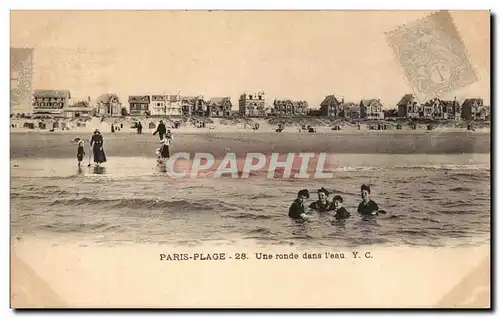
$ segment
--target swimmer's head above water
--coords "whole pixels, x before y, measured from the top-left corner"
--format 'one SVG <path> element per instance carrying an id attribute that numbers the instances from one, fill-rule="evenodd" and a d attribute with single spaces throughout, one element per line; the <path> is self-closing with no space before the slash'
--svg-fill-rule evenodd
<path id="1" fill-rule="evenodd" d="M 364 201 L 368 201 L 370 200 L 370 196 L 371 190 L 369 186 L 364 184 L 361 187 L 361 196 L 363 200 Z"/>
<path id="2" fill-rule="evenodd" d="M 303 189 L 299 191 L 297 196 L 300 201 L 303 202 L 305 201 L 303 200 L 309 199 L 310 195 L 309 197 L 309 190 L 305 189 Z"/>
<path id="3" fill-rule="evenodd" d="M 330 193 L 323 187 L 322 188 L 318 190 L 318 199 L 319 201 L 324 202 L 326 201 Z"/>
<path id="4" fill-rule="evenodd" d="M 342 207 L 343 200 L 342 196 L 338 195 L 337 195 L 333 197 L 333 202 L 335 206 L 336 209 L 338 209 Z"/>

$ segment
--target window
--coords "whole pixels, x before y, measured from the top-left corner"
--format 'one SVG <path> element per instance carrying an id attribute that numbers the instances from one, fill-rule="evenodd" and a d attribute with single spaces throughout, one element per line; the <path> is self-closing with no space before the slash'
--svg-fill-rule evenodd
<path id="1" fill-rule="evenodd" d="M 40 106 L 44 107 L 46 105 L 44 104 L 46 103 L 42 102 L 41 101 Z"/>
<path id="2" fill-rule="evenodd" d="M 59 104 L 60 107 L 63 107 L 64 105 L 61 101 Z"/>
<path id="3" fill-rule="evenodd" d="M 259 96 L 259 100 L 262 100 L 262 96 Z"/>
<path id="4" fill-rule="evenodd" d="M 249 98 L 251 101 L 253 96 L 251 94 L 250 96 L 249 94 Z"/>

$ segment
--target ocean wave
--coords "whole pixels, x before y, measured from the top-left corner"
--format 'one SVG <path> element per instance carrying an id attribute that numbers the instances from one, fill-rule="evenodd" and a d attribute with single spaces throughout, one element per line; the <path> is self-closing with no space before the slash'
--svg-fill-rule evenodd
<path id="1" fill-rule="evenodd" d="M 42 230 L 48 230 L 52 232 L 64 233 L 77 232 L 86 232 L 99 231 L 97 232 L 106 231 L 116 231 L 121 229 L 120 225 L 107 223 L 68 223 L 70 224 L 64 223 L 54 223 L 52 224 L 46 224 L 42 226 Z"/>
<path id="2" fill-rule="evenodd" d="M 466 192 L 473 191 L 469 188 L 465 187 L 458 186 L 460 187 L 454 187 L 449 190 L 449 191 L 456 192 Z"/>
<path id="3" fill-rule="evenodd" d="M 13 199 L 23 199 L 27 200 L 34 199 L 34 200 L 39 199 L 46 199 L 47 197 L 45 196 L 29 194 L 20 193 L 16 192 L 11 192 L 10 194 L 10 198 Z"/>
<path id="4" fill-rule="evenodd" d="M 256 234 L 268 236 L 274 235 L 274 233 L 270 230 L 268 228 L 258 227 L 258 228 L 250 230 L 245 233 L 247 235 L 254 235 Z"/>
<path id="5" fill-rule="evenodd" d="M 249 213 L 240 213 L 238 214 L 234 214 L 225 216 L 223 216 L 227 218 L 244 219 L 263 220 L 267 220 L 272 219 L 272 217 L 267 215 L 261 215 Z"/>
<path id="6" fill-rule="evenodd" d="M 264 193 L 259 194 L 255 195 L 249 197 L 249 199 L 253 200 L 258 199 L 268 199 L 275 198 L 276 196 Z"/>
<path id="7" fill-rule="evenodd" d="M 234 211 L 238 209 L 229 204 L 225 203 L 219 200 L 202 200 L 198 201 L 178 200 L 166 201 L 168 200 L 146 199 L 137 198 L 133 199 L 103 199 L 84 197 L 84 198 L 56 200 L 49 205 L 54 206 L 58 205 L 69 206 L 80 206 L 84 205 L 93 206 L 106 206 L 117 209 L 121 208 L 136 209 L 157 209 L 162 208 L 171 210 L 200 211 L 220 209 L 228 211 Z"/>

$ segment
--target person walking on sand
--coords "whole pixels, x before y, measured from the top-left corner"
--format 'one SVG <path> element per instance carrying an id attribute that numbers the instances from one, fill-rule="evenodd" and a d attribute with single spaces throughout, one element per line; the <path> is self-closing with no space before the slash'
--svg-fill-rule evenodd
<path id="1" fill-rule="evenodd" d="M 166 127 L 162 120 L 161 119 L 157 127 L 157 128 L 153 134 L 154 135 L 156 135 L 157 132 L 159 135 L 160 141 L 164 139 L 163 138 L 167 130 L 166 131 Z"/>
<path id="2" fill-rule="evenodd" d="M 92 147 L 94 162 L 97 166 L 98 165 L 107 161 L 103 147 L 103 138 L 99 130 L 97 129 L 96 128 L 90 142 L 90 147 Z"/>
<path id="3" fill-rule="evenodd" d="M 83 160 L 84 154 L 85 156 L 84 147 L 84 142 L 83 140 L 79 140 L 78 142 L 77 153 L 78 167 L 80 167 Z"/>

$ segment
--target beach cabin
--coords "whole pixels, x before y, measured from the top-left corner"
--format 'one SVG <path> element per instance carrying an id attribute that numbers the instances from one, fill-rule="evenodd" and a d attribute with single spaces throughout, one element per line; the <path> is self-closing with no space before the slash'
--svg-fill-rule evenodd
<path id="1" fill-rule="evenodd" d="M 23 128 L 34 129 L 35 127 L 34 123 L 30 122 L 25 122 L 23 126 Z"/>

